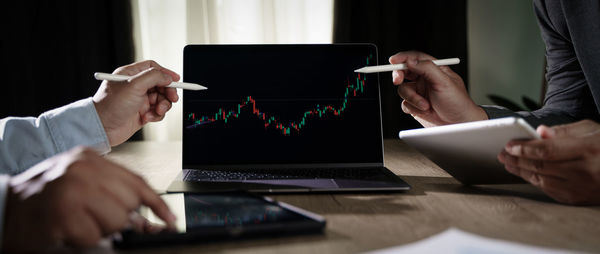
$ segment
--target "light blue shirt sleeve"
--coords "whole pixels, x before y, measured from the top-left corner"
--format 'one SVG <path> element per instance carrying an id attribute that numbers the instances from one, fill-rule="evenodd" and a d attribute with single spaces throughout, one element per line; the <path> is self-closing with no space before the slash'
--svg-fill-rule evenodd
<path id="1" fill-rule="evenodd" d="M 8 186 L 8 175 L 14 175 L 24 171 L 43 160 L 77 146 L 88 146 L 103 154 L 110 152 L 110 144 L 91 98 L 87 98 L 44 113 L 37 118 L 31 117 L 9 117 L 0 120 L 0 241 L 1 241 L 3 228 L 5 199 Z"/>

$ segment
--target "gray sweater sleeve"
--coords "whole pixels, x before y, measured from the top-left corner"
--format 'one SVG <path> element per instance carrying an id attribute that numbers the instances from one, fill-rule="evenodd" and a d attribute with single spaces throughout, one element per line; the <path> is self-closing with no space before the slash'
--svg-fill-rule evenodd
<path id="1" fill-rule="evenodd" d="M 534 0 L 534 7 L 540 28 L 545 47 L 547 63 L 546 70 L 546 78 L 548 85 L 543 108 L 530 112 L 513 112 L 505 108 L 494 106 L 482 106 L 488 115 L 490 119 L 511 116 L 522 117 L 533 126 L 537 126 L 541 124 L 552 125 L 563 124 L 585 119 L 600 120 L 599 108 L 594 99 L 595 95 L 600 89 L 597 78 L 600 74 L 597 69 L 588 67 L 598 65 L 600 58 L 594 55 L 600 53 L 595 51 L 591 53 L 585 51 L 600 47 L 600 26 L 591 20 L 600 21 L 600 14 L 597 10 L 600 5 L 597 1 L 556 1 Z"/>
<path id="2" fill-rule="evenodd" d="M 490 105 L 484 105 L 480 107 L 482 107 L 487 114 L 490 120 L 491 119 L 514 116 L 515 117 L 519 117 L 525 119 L 529 124 L 535 128 L 542 124 L 550 126 L 568 123 L 576 121 L 576 119 L 560 111 L 552 110 L 547 108 L 543 108 L 535 111 L 529 112 L 525 111 L 515 112 L 500 106 Z"/>

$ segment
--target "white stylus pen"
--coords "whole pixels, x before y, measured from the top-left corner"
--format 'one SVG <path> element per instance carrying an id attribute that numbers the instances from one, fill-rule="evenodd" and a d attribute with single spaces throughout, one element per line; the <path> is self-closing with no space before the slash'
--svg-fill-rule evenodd
<path id="1" fill-rule="evenodd" d="M 353 72 L 363 73 L 366 73 L 385 72 L 397 70 L 404 70 L 407 68 L 406 64 L 402 63 L 400 64 L 381 65 L 377 66 L 369 66 L 358 69 Z M 442 65 L 453 65 L 461 63 L 459 58 L 448 58 L 450 59 L 446 59 L 432 60 L 433 63 L 439 66 Z"/>
<path id="2" fill-rule="evenodd" d="M 98 80 L 117 81 L 115 82 L 121 81 L 125 81 L 131 78 L 130 76 L 122 75 L 112 74 L 97 72 L 94 75 L 95 79 Z M 189 90 L 205 90 L 208 88 L 194 83 L 179 82 L 173 82 L 166 87 L 168 87 L 184 89 Z"/>

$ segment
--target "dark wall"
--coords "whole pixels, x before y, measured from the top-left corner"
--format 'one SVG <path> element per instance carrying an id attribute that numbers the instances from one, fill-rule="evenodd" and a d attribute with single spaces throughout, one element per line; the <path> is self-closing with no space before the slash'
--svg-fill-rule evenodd
<path id="1" fill-rule="evenodd" d="M 421 0 L 417 1 L 365 0 L 336 0 L 334 8 L 334 42 L 338 43 L 349 42 L 369 42 L 377 45 L 379 52 L 379 64 L 389 64 L 388 58 L 399 51 L 416 50 L 425 52 L 437 58 L 459 57 L 462 64 L 451 67 L 462 77 L 467 77 L 467 47 L 466 0 Z M 397 94 L 396 89 L 391 80 L 391 73 L 380 73 L 384 137 L 389 138 L 397 138 L 399 130 L 421 127 L 411 116 L 403 113 L 401 107 L 401 99 Z"/>
<path id="2" fill-rule="evenodd" d="M 1 95 L 0 119 L 7 116 L 36 116 L 45 111 L 93 95 L 101 82 L 93 80 L 93 72 L 112 72 L 116 67 L 133 62 L 134 56 L 130 2 L 125 0 L 41 1 L 25 0 L 23 1 L 3 1 L 1 12 L 1 45 L 0 50 L 2 65 L 0 69 L 2 90 Z"/>

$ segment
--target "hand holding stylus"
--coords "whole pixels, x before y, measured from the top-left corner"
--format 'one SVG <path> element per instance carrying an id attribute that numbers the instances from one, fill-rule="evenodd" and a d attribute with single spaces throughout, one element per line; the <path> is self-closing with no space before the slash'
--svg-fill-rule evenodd
<path id="1" fill-rule="evenodd" d="M 410 114 L 425 127 L 488 119 L 487 115 L 483 109 L 476 104 L 469 96 L 467 92 L 462 78 L 447 66 L 439 66 L 435 64 L 436 59 L 431 56 L 421 52 L 411 51 L 406 52 L 401 52 L 389 58 L 390 64 L 405 64 L 405 70 L 394 70 L 392 74 L 394 84 L 398 86 L 398 93 L 404 100 L 402 103 L 402 109 L 405 113 Z"/>
<path id="2" fill-rule="evenodd" d="M 101 121 L 111 146 L 117 145 L 125 141 L 144 125 L 149 122 L 161 121 L 174 102 L 178 101 L 179 98 L 175 88 L 166 87 L 172 83 L 180 79 L 179 75 L 172 71 L 159 65 L 155 62 L 150 60 L 136 63 L 121 67 L 116 69 L 113 73 L 119 75 L 130 76 L 126 81 L 112 82 L 104 81 L 96 93 L 93 98 L 98 115 Z"/>

